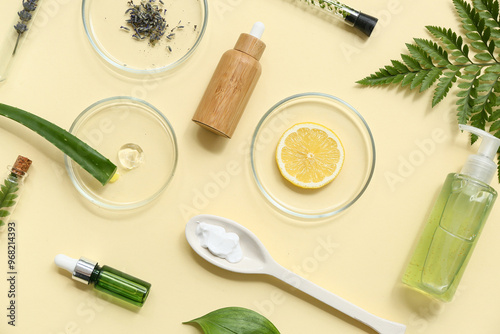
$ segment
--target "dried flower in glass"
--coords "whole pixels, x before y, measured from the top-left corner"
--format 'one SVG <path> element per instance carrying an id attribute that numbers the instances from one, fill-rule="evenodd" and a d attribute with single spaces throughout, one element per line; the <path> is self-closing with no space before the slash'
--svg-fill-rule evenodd
<path id="1" fill-rule="evenodd" d="M 25 157 L 19 155 L 12 167 L 8 167 L 9 171 L 8 175 L 0 186 L 0 231 L 4 229 L 18 202 L 24 181 L 24 179 L 27 175 L 27 171 L 31 165 L 32 161 Z"/>
<path id="2" fill-rule="evenodd" d="M 22 41 L 25 39 L 29 26 L 33 20 L 40 0 L 22 0 L 22 9 L 17 14 L 16 22 L 12 30 L 7 33 L 4 41 L 1 45 L 0 54 L 0 82 L 6 79 L 8 70 L 14 57 L 18 51 Z"/>
<path id="3" fill-rule="evenodd" d="M 365 14 L 346 5 L 336 0 L 303 0 L 308 4 L 315 7 L 321 11 L 328 14 L 333 16 L 343 21 L 350 26 L 358 29 L 368 36 L 370 36 L 378 20 L 378 19 L 372 16 Z"/>

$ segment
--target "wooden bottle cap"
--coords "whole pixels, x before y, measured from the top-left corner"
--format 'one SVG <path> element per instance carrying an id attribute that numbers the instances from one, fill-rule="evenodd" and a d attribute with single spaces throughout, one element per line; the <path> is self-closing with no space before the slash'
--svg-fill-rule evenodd
<path id="1" fill-rule="evenodd" d="M 265 51 L 266 45 L 262 40 L 249 34 L 242 33 L 239 38 L 235 45 L 234 49 L 245 53 L 255 58 L 258 62 Z"/>

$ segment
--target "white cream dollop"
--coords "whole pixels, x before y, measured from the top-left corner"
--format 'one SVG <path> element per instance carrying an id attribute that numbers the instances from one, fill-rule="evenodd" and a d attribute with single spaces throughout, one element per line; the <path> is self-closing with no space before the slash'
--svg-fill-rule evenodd
<path id="1" fill-rule="evenodd" d="M 202 222 L 198 222 L 196 233 L 199 239 L 201 246 L 208 249 L 212 254 L 226 260 L 231 263 L 238 263 L 243 257 L 243 253 L 239 241 L 239 236 L 233 232 L 227 233 L 223 227 L 209 224 Z"/>

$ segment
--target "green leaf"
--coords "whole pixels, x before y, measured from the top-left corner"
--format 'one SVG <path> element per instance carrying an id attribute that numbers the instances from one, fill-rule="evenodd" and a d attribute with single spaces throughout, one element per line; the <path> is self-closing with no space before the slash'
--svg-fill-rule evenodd
<path id="1" fill-rule="evenodd" d="M 422 68 L 416 59 L 415 59 L 410 56 L 402 54 L 401 57 L 404 62 L 410 69 L 414 71 L 418 71 L 422 69 Z"/>
<path id="2" fill-rule="evenodd" d="M 423 91 L 427 89 L 439 78 L 442 73 L 443 69 L 435 67 L 430 70 L 427 74 L 422 82 L 421 86 L 420 91 Z"/>
<path id="3" fill-rule="evenodd" d="M 428 53 L 418 46 L 416 45 L 407 43 L 406 45 L 408 50 L 409 50 L 414 59 L 417 60 L 421 67 L 428 69 L 435 66 L 432 62 L 432 59 Z"/>
<path id="4" fill-rule="evenodd" d="M 499 27 L 499 6 L 498 1 L 494 0 L 474 0 L 473 3 L 474 7 L 478 10 L 481 18 L 485 19 L 486 25 L 489 27 Z"/>
<path id="5" fill-rule="evenodd" d="M 447 52 L 443 50 L 440 46 L 433 42 L 425 39 L 414 38 L 416 39 L 414 39 L 417 45 L 428 54 L 437 62 L 438 66 L 445 66 L 451 63 L 449 61 Z"/>
<path id="6" fill-rule="evenodd" d="M 474 57 L 479 60 L 484 61 L 489 61 L 493 59 L 491 55 L 489 53 L 483 52 L 485 53 L 480 53 L 475 55 Z"/>
<path id="7" fill-rule="evenodd" d="M 461 56 L 457 58 L 456 61 L 456 62 L 461 64 L 465 64 L 471 61 L 467 58 L 463 56 Z"/>
<path id="8" fill-rule="evenodd" d="M 482 42 L 473 42 L 472 41 L 471 46 L 474 48 L 480 51 L 484 51 L 488 50 L 487 46 Z"/>
<path id="9" fill-rule="evenodd" d="M 485 72 L 488 73 L 495 73 L 500 74 L 500 64 L 493 64 L 495 65 L 491 65 L 485 69 Z"/>
<path id="10" fill-rule="evenodd" d="M 401 54 L 402 62 L 392 62 L 392 66 L 384 68 L 377 73 L 377 84 L 396 84 L 413 89 L 420 86 L 420 93 L 436 84 L 432 100 L 433 107 L 449 94 L 454 84 L 460 79 L 456 92 L 457 117 L 459 124 L 470 124 L 481 129 L 489 129 L 492 134 L 500 138 L 500 61 L 495 58 L 499 55 L 500 43 L 500 7 L 499 0 L 452 0 L 455 8 L 461 20 L 462 26 L 465 30 L 461 36 L 451 29 L 434 26 L 426 26 L 427 31 L 433 36 L 435 40 L 430 40 L 422 38 L 413 38 L 413 44 L 406 44 L 409 54 Z M 477 140 L 477 136 L 471 136 L 471 143 Z M 499 161 L 499 182 L 500 180 L 500 159 Z M 395 71 L 399 71 L 399 75 L 394 75 Z M 469 56 L 470 48 L 474 49 Z"/>
<path id="11" fill-rule="evenodd" d="M 486 81 L 497 81 L 499 77 L 499 74 L 495 73 L 488 72 L 479 77 L 479 80 Z"/>
<path id="12" fill-rule="evenodd" d="M 421 85 L 425 78 L 426 78 L 428 71 L 427 73 L 427 70 L 425 71 L 418 72 L 414 78 L 411 83 L 410 88 L 413 89 Z M 419 91 L 423 91 L 422 87 Z"/>
<path id="13" fill-rule="evenodd" d="M 478 92 L 488 92 L 492 90 L 492 84 L 485 83 L 481 83 L 481 84 L 476 87 L 478 88 L 476 88 Z"/>
<path id="14" fill-rule="evenodd" d="M 490 116 L 488 120 L 489 122 L 493 122 L 499 120 L 500 118 L 500 109 L 496 109 L 498 110 L 494 110 Z"/>
<path id="15" fill-rule="evenodd" d="M 7 105 L 0 103 L 0 115 L 15 121 L 29 128 L 46 139 L 67 155 L 98 180 L 104 186 L 112 177 L 116 171 L 117 167 L 113 163 L 82 141 L 73 135 L 54 124 L 49 122 L 42 118 L 23 110 Z"/>
<path id="16" fill-rule="evenodd" d="M 401 86 L 404 87 L 410 84 L 412 84 L 411 83 L 416 75 L 417 72 L 410 72 L 412 73 L 408 73 L 403 79 L 401 83 Z"/>
<path id="17" fill-rule="evenodd" d="M 492 132 L 496 131 L 500 129 L 500 121 L 495 121 L 497 122 L 492 123 L 489 129 L 490 132 Z"/>
<path id="18" fill-rule="evenodd" d="M 457 78 L 457 74 L 459 74 L 459 70 L 455 71 L 451 71 L 445 72 L 443 76 L 439 78 L 439 82 L 435 90 L 434 95 L 432 101 L 432 105 L 433 107 L 441 101 L 448 93 L 451 87 L 456 80 Z"/>
<path id="19" fill-rule="evenodd" d="M 399 61 L 395 60 L 391 60 L 391 62 L 395 69 L 400 73 L 407 73 L 411 71 L 404 65 L 404 64 Z"/>
<path id="20" fill-rule="evenodd" d="M 463 39 L 461 36 L 457 36 L 457 34 L 450 29 L 432 26 L 426 26 L 427 30 L 435 37 L 441 40 L 446 47 L 452 51 L 452 55 L 457 58 L 457 62 L 464 63 L 472 63 L 468 57 L 469 48 L 468 45 L 463 43 Z"/>
<path id="21" fill-rule="evenodd" d="M 459 124 L 467 124 L 472 114 L 472 108 L 474 101 L 474 95 L 476 95 L 474 86 L 477 82 L 476 76 L 480 73 L 480 68 L 477 73 L 473 77 L 469 82 L 463 82 L 458 85 L 462 90 L 456 95 L 463 98 L 457 101 L 458 109 L 458 120 Z"/>
<path id="22" fill-rule="evenodd" d="M 278 334 L 280 333 L 276 327 L 267 319 L 258 313 L 248 309 L 237 307 L 228 307 L 214 311 L 203 316 L 183 323 L 184 324 L 195 324 L 199 325 L 205 334 Z"/>
<path id="23" fill-rule="evenodd" d="M 475 65 L 470 65 L 466 67 L 465 67 L 464 71 L 469 72 L 476 72 L 480 71 L 481 67 L 477 65 L 473 64 Z M 500 71 L 500 68 L 499 69 Z"/>
<path id="24" fill-rule="evenodd" d="M 479 16 L 476 11 L 472 8 L 470 4 L 463 0 L 453 0 L 454 5 L 459 15 L 462 19 L 462 21 L 464 29 L 471 31 L 475 31 L 476 27 L 475 23 L 477 23 Z M 477 19 L 476 17 L 477 14 Z"/>

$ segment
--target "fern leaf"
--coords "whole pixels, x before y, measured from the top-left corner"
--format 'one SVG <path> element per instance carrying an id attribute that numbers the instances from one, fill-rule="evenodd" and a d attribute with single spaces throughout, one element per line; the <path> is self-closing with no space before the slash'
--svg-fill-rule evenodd
<path id="1" fill-rule="evenodd" d="M 479 11 L 479 14 L 481 18 L 485 19 L 486 25 L 489 27 L 500 27 L 499 16 L 499 5 L 498 1 L 490 0 L 473 0 L 473 4 L 475 8 Z"/>
<path id="2" fill-rule="evenodd" d="M 500 128 L 500 121 L 497 121 L 493 123 L 490 126 L 489 131 L 491 132 L 495 132 L 499 130 Z"/>
<path id="3" fill-rule="evenodd" d="M 490 53 L 483 52 L 483 53 L 476 54 L 474 57 L 479 60 L 485 62 L 487 62 L 493 60 L 493 58 Z"/>
<path id="4" fill-rule="evenodd" d="M 458 120 L 459 124 L 467 124 L 469 121 L 473 111 L 472 110 L 474 103 L 474 99 L 477 95 L 476 87 L 479 81 L 477 78 L 481 72 L 481 68 L 478 68 L 475 74 L 471 74 L 471 77 L 469 81 L 464 81 L 457 86 L 462 90 L 456 95 L 462 98 L 457 101 L 458 109 Z M 465 79 L 463 75 L 461 79 Z"/>
<path id="5" fill-rule="evenodd" d="M 5 224 L 5 217 L 9 216 L 10 212 L 7 208 L 11 207 L 15 205 L 15 199 L 17 198 L 17 194 L 14 194 L 20 189 L 15 179 L 12 180 L 6 179 L 1 187 L 0 196 L 0 226 Z"/>
<path id="6" fill-rule="evenodd" d="M 485 13 L 489 13 L 489 16 L 493 17 L 494 13 L 488 12 L 488 0 L 483 0 L 485 1 L 477 0 L 481 3 L 479 8 L 486 8 L 486 11 L 474 8 L 463 0 L 453 0 L 456 9 L 462 19 L 462 24 L 463 28 L 470 32 L 465 35 L 474 42 L 470 45 L 479 51 L 488 51 L 488 53 L 484 52 L 475 56 L 476 59 L 483 61 L 489 61 L 494 59 L 494 54 L 495 42 L 489 43 L 489 40 L 491 36 L 491 29 L 485 22 L 489 19 Z"/>
<path id="7" fill-rule="evenodd" d="M 422 91 L 426 90 L 432 86 L 436 80 L 440 77 L 443 72 L 443 69 L 436 67 L 434 67 L 429 71 L 422 82 L 421 86 L 420 91 Z"/>
<path id="8" fill-rule="evenodd" d="M 434 95 L 432 101 L 432 107 L 433 107 L 439 103 L 443 98 L 447 96 L 448 93 L 454 82 L 456 82 L 458 76 L 460 72 L 460 70 L 456 70 L 454 71 L 450 71 L 444 72 L 444 75 L 439 78 L 439 82 L 435 90 Z"/>
<path id="9" fill-rule="evenodd" d="M 447 52 L 443 50 L 440 46 L 433 42 L 425 39 L 415 38 L 414 40 L 419 47 L 428 54 L 429 54 L 431 58 L 435 60 L 438 66 L 445 66 L 449 64 L 451 64 L 448 58 L 448 56 Z"/>
<path id="10" fill-rule="evenodd" d="M 464 0 L 453 0 L 454 5 L 459 15 L 462 19 L 462 24 L 464 29 L 468 31 L 477 31 L 476 26 L 476 22 L 479 17 L 478 13 L 473 9 L 471 5 Z"/>
<path id="11" fill-rule="evenodd" d="M 388 70 L 384 68 L 373 74 L 356 82 L 359 84 L 370 86 L 385 85 L 393 83 L 398 83 L 402 81 L 405 75 L 396 71 L 395 75 L 388 71 Z"/>
<path id="12" fill-rule="evenodd" d="M 401 84 L 402 87 L 404 87 L 411 84 L 415 77 L 418 72 L 412 72 L 405 75 L 405 76 L 402 81 Z"/>
<path id="13" fill-rule="evenodd" d="M 417 72 L 410 85 L 411 90 L 420 86 L 421 87 L 420 91 L 424 91 L 423 90 L 421 86 L 427 75 L 429 70 L 423 70 L 419 72 Z"/>
<path id="14" fill-rule="evenodd" d="M 409 50 L 414 59 L 417 60 L 421 67 L 427 69 L 434 67 L 434 65 L 430 56 L 428 53 L 418 46 L 411 44 L 407 43 L 406 45 L 408 50 Z"/>
<path id="15" fill-rule="evenodd" d="M 410 72 L 410 71 L 407 66 L 405 66 L 402 62 L 395 60 L 391 60 L 391 62 L 394 68 L 400 73 L 406 73 Z"/>
<path id="16" fill-rule="evenodd" d="M 474 114 L 473 114 L 470 120 L 470 124 L 475 127 L 480 129 L 485 130 L 486 124 L 487 115 L 485 111 L 483 110 Z M 471 143 L 472 144 L 478 139 L 476 138 L 472 138 Z"/>
<path id="17" fill-rule="evenodd" d="M 443 43 L 449 50 L 454 51 L 452 54 L 456 58 L 461 60 L 460 63 L 472 63 L 468 56 L 469 51 L 469 47 L 463 43 L 463 37 L 459 36 L 454 32 L 452 30 L 434 26 L 426 26 L 427 30 L 435 37 L 441 40 Z"/>
<path id="18" fill-rule="evenodd" d="M 498 155 L 497 160 L 497 176 L 500 181 L 500 155 Z M 499 137 L 500 138 L 499 136 L 496 137 Z"/>
<path id="19" fill-rule="evenodd" d="M 402 53 L 401 57 L 404 62 L 410 69 L 414 71 L 418 71 L 422 69 L 418 61 L 410 56 L 403 54 Z"/>

